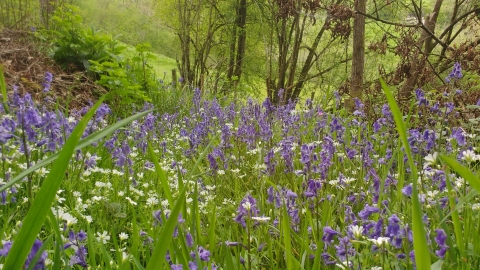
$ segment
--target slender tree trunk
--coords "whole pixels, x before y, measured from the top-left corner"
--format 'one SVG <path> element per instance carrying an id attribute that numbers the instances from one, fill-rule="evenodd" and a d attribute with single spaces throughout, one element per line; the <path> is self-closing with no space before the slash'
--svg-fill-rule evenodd
<path id="1" fill-rule="evenodd" d="M 177 35 L 178 35 L 180 40 L 181 54 L 181 61 L 176 61 L 179 68 L 181 78 L 183 79 L 183 83 L 186 84 L 190 83 L 194 81 L 193 73 L 191 68 L 190 55 L 190 49 L 191 37 L 190 35 L 191 29 L 190 21 L 191 17 L 191 13 L 188 7 L 187 1 L 183 1 L 179 0 L 177 3 L 178 7 L 179 20 L 180 24 L 180 28 Z"/>
<path id="2" fill-rule="evenodd" d="M 237 25 L 239 32 L 238 37 L 237 52 L 236 57 L 234 74 L 237 78 L 234 84 L 235 89 L 237 84 L 241 76 L 243 63 L 245 55 L 246 41 L 246 27 L 247 5 L 247 0 L 240 0 L 240 5 L 238 10 Z"/>
<path id="3" fill-rule="evenodd" d="M 308 17 L 304 16 L 301 26 L 299 24 L 299 19 L 295 20 L 296 24 L 292 27 L 295 27 L 295 35 L 294 42 L 290 64 L 288 78 L 285 91 L 286 93 L 286 100 L 290 99 L 294 100 L 292 98 L 294 90 L 294 83 L 298 61 L 298 58 L 300 50 L 300 46 L 302 42 L 305 25 L 307 18 Z M 300 16 L 299 14 L 296 16 Z"/>
<path id="4" fill-rule="evenodd" d="M 365 17 L 357 12 L 354 19 L 353 42 L 353 53 L 352 64 L 350 92 L 350 97 L 347 102 L 347 107 L 352 113 L 355 109 L 354 102 L 355 97 L 356 98 L 362 99 L 363 89 L 364 66 L 365 64 Z M 355 11 L 365 13 L 366 9 L 366 0 L 355 0 Z"/>

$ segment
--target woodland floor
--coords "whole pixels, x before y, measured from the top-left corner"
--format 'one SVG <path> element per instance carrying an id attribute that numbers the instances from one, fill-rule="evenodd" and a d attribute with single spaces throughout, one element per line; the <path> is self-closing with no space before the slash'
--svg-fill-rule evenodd
<path id="1" fill-rule="evenodd" d="M 52 60 L 43 49 L 44 45 L 38 42 L 33 36 L 31 32 L 23 31 L 18 31 L 4 30 L 0 32 L 0 65 L 3 66 L 3 70 L 8 92 L 12 93 L 14 86 L 17 86 L 20 94 L 30 93 L 33 99 L 41 103 L 46 94 L 57 98 L 57 104 L 62 110 L 69 109 L 77 109 L 88 105 L 90 101 L 95 101 L 98 95 L 107 91 L 93 82 L 84 71 L 67 70 L 63 69 Z M 53 75 L 50 91 L 44 94 L 44 80 L 46 72 L 51 72 Z"/>

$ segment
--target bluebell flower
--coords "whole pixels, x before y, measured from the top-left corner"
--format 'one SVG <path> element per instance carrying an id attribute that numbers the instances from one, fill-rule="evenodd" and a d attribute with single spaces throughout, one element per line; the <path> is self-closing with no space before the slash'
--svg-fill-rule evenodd
<path id="1" fill-rule="evenodd" d="M 340 233 L 334 230 L 329 226 L 325 226 L 323 229 L 323 233 L 322 240 L 324 243 L 329 244 L 333 241 L 333 238 L 334 236 L 339 234 Z"/>
<path id="2" fill-rule="evenodd" d="M 363 220 L 367 220 L 370 216 L 370 215 L 374 213 L 378 213 L 379 211 L 380 210 L 376 207 L 371 206 L 367 204 L 366 204 L 364 208 L 358 214 L 359 217 Z"/>
<path id="3" fill-rule="evenodd" d="M 465 146 L 466 144 L 466 140 L 465 133 L 462 128 L 453 128 L 451 136 L 452 138 L 456 139 L 457 143 L 461 146 Z"/>
<path id="4" fill-rule="evenodd" d="M 436 229 L 435 232 L 436 232 L 435 241 L 439 246 L 443 246 L 447 244 L 446 243 L 447 235 L 443 229 Z"/>
<path id="5" fill-rule="evenodd" d="M 409 197 L 412 195 L 413 187 L 411 184 L 409 185 L 408 185 L 402 188 L 402 194 Z"/>
<path id="6" fill-rule="evenodd" d="M 27 257 L 24 265 L 24 269 L 30 268 L 30 264 L 42 246 L 43 243 L 40 240 L 36 239 Z M 37 262 L 36 263 L 33 267 L 34 270 L 46 269 L 45 263 L 46 257 L 47 259 L 48 254 L 45 250 L 40 256 Z M 11 241 L 6 241 L 3 245 L 2 249 L 0 249 L 0 256 L 6 257 L 11 249 L 12 243 Z"/>

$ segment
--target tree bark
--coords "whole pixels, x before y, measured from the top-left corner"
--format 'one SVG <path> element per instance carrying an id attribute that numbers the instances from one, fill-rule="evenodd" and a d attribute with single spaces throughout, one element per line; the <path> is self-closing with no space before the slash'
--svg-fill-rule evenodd
<path id="1" fill-rule="evenodd" d="M 234 76 L 238 77 L 234 83 L 234 88 L 236 88 L 237 83 L 241 76 L 243 63 L 245 55 L 246 41 L 246 27 L 247 5 L 247 0 L 240 0 L 240 5 L 238 9 L 237 25 L 236 25 L 239 31 L 238 38 L 237 51 L 235 65 Z"/>
<path id="2" fill-rule="evenodd" d="M 354 101 L 355 98 L 362 99 L 363 89 L 363 81 L 365 61 L 365 18 L 361 13 L 356 13 L 354 21 L 353 40 L 353 54 L 352 63 L 351 80 L 351 84 L 349 90 L 350 97 L 347 101 L 347 108 L 352 112 L 355 110 Z M 366 8 L 366 0 L 355 0 L 355 10 L 365 14 Z"/>

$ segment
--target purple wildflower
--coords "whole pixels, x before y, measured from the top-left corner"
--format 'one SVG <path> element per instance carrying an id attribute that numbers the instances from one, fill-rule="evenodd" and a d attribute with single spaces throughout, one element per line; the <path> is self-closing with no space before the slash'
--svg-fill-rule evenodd
<path id="1" fill-rule="evenodd" d="M 333 238 L 334 236 L 339 234 L 338 232 L 334 230 L 329 226 L 325 226 L 323 230 L 323 232 L 322 241 L 326 243 L 326 244 L 330 244 L 333 240 Z"/>
<path id="2" fill-rule="evenodd" d="M 402 194 L 409 197 L 412 195 L 413 187 L 411 184 L 409 185 L 408 185 L 403 188 L 402 189 Z"/>
<path id="3" fill-rule="evenodd" d="M 446 244 L 447 235 L 444 231 L 443 229 L 437 229 L 435 230 L 436 234 L 435 241 L 439 246 L 445 246 Z"/>
<path id="4" fill-rule="evenodd" d="M 237 211 L 237 215 L 234 220 L 245 228 L 246 227 L 246 223 L 245 218 L 250 218 L 256 216 L 258 216 L 259 212 L 257 208 L 256 200 L 249 194 L 241 201 Z"/>
<path id="5" fill-rule="evenodd" d="M 43 83 L 44 88 L 43 92 L 49 92 L 49 91 L 51 87 L 51 83 L 53 79 L 53 74 L 49 72 L 46 72 L 45 76 L 44 80 L 45 78 L 44 85 Z"/>
<path id="6" fill-rule="evenodd" d="M 376 207 L 370 206 L 367 204 L 366 204 L 363 210 L 361 210 L 358 214 L 359 217 L 363 220 L 367 220 L 371 214 L 380 212 L 378 211 L 380 210 Z"/>
<path id="7" fill-rule="evenodd" d="M 457 143 L 461 146 L 465 146 L 466 144 L 466 140 L 465 133 L 462 128 L 453 128 L 451 137 L 455 139 L 456 139 Z"/>

